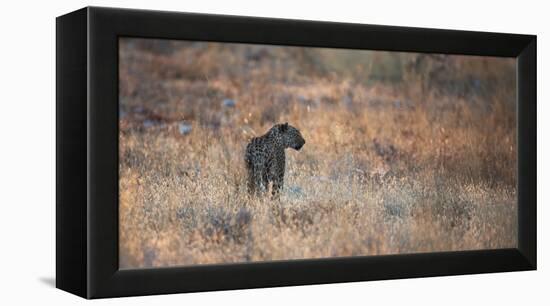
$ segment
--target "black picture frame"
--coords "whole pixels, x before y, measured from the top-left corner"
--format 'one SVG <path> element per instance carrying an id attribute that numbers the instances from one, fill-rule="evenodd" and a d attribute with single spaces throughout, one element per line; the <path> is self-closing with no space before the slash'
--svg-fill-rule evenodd
<path id="1" fill-rule="evenodd" d="M 57 18 L 56 25 L 56 117 L 57 142 L 56 152 L 56 287 L 86 298 L 93 298 L 312 284 L 465 274 L 529 270 L 535 270 L 537 265 L 536 248 L 537 237 L 536 228 L 536 36 L 524 35 L 321 22 L 105 8 L 88 7 Z M 420 52 L 513 57 L 517 57 L 518 197 L 518 249 L 504 249 L 283 261 L 129 270 L 118 270 L 118 110 L 118 40 L 120 36 L 226 42 L 259 43 L 263 44 Z"/>

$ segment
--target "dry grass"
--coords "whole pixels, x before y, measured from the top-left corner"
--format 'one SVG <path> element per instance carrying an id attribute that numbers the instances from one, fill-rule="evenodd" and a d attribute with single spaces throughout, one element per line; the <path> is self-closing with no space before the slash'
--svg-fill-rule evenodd
<path id="1" fill-rule="evenodd" d="M 513 84 L 514 64 L 512 60 L 453 56 L 432 60 L 419 73 L 417 54 L 398 54 L 397 73 L 391 73 L 390 82 L 379 76 L 382 64 L 393 59 L 396 55 L 382 52 L 356 51 L 328 50 L 160 41 L 125 39 L 120 45 L 120 267 L 130 268 L 403 253 L 515 247 L 517 243 L 515 97 Z M 300 152 L 288 150 L 285 189 L 280 201 L 249 199 L 246 192 L 243 151 L 249 138 L 261 134 L 277 122 L 287 122 L 299 128 L 307 142 Z M 436 75 L 438 63 L 445 66 L 445 78 Z M 222 101 L 228 98 L 235 100 L 235 107 L 224 106 Z"/>

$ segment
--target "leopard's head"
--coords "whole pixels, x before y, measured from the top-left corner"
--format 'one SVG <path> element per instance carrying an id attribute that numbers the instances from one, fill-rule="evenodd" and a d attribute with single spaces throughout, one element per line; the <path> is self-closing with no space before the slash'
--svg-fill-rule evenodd
<path id="1" fill-rule="evenodd" d="M 292 148 L 296 150 L 300 150 L 306 142 L 298 129 L 286 123 L 283 124 L 279 124 L 275 125 L 272 129 L 277 133 L 281 140 L 285 148 Z"/>

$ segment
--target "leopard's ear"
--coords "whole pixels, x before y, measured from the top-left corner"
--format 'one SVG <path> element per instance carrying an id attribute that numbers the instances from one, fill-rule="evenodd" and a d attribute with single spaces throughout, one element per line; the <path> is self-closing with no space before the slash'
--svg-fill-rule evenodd
<path id="1" fill-rule="evenodd" d="M 288 123 L 286 122 L 280 126 L 280 130 L 283 132 L 287 131 L 288 127 Z"/>

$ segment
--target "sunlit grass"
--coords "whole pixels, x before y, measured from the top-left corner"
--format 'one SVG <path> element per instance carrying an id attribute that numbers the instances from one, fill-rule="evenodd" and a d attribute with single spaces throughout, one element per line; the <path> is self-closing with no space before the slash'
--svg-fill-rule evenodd
<path id="1" fill-rule="evenodd" d="M 245 60 L 248 49 L 200 45 L 168 48 L 173 53 L 161 54 L 123 44 L 121 49 L 120 188 L 120 267 L 128 268 L 405 253 L 515 247 L 517 242 L 515 111 L 506 100 L 516 91 L 512 88 L 499 88 L 489 96 L 442 95 L 432 91 L 410 96 L 416 91 L 401 86 L 357 81 L 357 75 L 334 75 L 322 69 L 314 70 L 315 61 L 308 62 L 307 72 L 291 62 L 296 54 L 279 49 L 268 56 L 260 54 Z M 243 151 L 249 138 L 262 134 L 277 122 L 288 122 L 301 130 L 307 144 L 299 152 L 288 150 L 284 193 L 279 201 L 251 198 L 247 194 Z M 235 107 L 223 107 L 223 98 L 235 99 Z"/>

